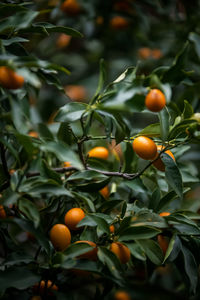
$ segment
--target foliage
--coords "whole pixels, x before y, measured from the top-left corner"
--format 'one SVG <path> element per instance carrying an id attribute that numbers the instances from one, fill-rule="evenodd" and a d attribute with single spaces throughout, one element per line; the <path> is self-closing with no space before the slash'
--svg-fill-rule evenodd
<path id="1" fill-rule="evenodd" d="M 0 86 L 0 122 L 1 126 L 0 145 L 0 178 L 1 204 L 6 213 L 6 219 L 0 214 L 0 294 L 3 299 L 27 299 L 40 293 L 43 299 L 85 299 L 114 299 L 114 294 L 119 288 L 128 292 L 133 299 L 155 298 L 174 299 L 199 299 L 200 232 L 199 221 L 200 204 L 195 193 L 199 190 L 199 146 L 200 142 L 199 87 L 200 40 L 198 22 L 198 1 L 192 6 L 185 1 L 178 2 L 180 7 L 175 7 L 172 1 L 165 5 L 163 0 L 153 4 L 149 1 L 126 1 L 130 9 L 120 12 L 115 4 L 121 1 L 96 1 L 79 1 L 83 11 L 77 16 L 68 16 L 60 9 L 61 1 L 33 1 L 3 1 L 0 5 L 0 34 L 1 42 L 0 65 L 9 67 L 25 78 L 25 83 L 21 89 L 7 89 Z M 50 241 L 49 232 L 54 224 L 64 224 L 65 213 L 73 207 L 81 207 L 86 215 L 78 224 L 78 230 L 71 232 L 71 244 L 63 251 L 56 251 Z M 156 158 L 149 161 L 139 158 L 133 150 L 132 141 L 140 135 L 151 138 L 157 145 L 163 145 L 165 150 L 171 150 L 175 157 L 175 161 L 162 150 L 159 155 L 165 167 L 164 172 L 158 170 L 152 165 Z M 145 106 L 145 97 L 151 88 L 157 88 L 165 94 L 167 105 L 158 113 L 151 112 Z M 65 84 L 84 83 L 88 90 L 88 99 L 84 102 L 73 101 L 65 92 Z M 113 242 L 123 243 L 131 251 L 131 260 L 123 265 L 109 247 Z M 119 14 L 129 21 L 128 29 L 118 30 L 108 27 L 111 17 Z M 70 50 L 59 49 L 56 41 L 62 32 L 74 38 Z M 88 156 L 88 152 L 97 145 L 109 149 L 109 157 L 102 159 Z M 160 48 L 162 55 L 156 58 L 151 55 L 146 59 L 138 50 L 142 47 Z M 97 259 L 83 259 L 85 253 L 93 250 L 91 245 L 75 241 L 93 241 L 97 246 Z M 49 292 L 47 285 L 41 293 L 40 285 L 33 287 L 41 281 L 51 280 L 59 289 Z M 157 239 L 160 234 L 168 241 L 166 253 Z M 109 197 L 104 197 L 100 190 L 107 186 L 110 193 Z M 99 81 L 96 80 L 97 64 L 100 60 Z M 166 218 L 158 215 L 164 211 L 171 212 Z M 103 23 L 98 25 L 97 17 L 102 17 Z M 136 64 L 136 52 L 142 61 Z M 114 232 L 109 231 L 112 223 L 115 228 Z M 159 29 L 160 19 L 164 20 Z M 110 57 L 115 53 L 115 61 Z M 170 39 L 166 32 L 171 32 Z"/>

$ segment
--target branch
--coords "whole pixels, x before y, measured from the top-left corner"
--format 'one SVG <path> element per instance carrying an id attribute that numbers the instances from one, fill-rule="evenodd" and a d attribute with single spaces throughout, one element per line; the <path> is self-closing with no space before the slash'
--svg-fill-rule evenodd
<path id="1" fill-rule="evenodd" d="M 8 179 L 9 182 L 10 178 L 10 175 L 8 169 L 6 158 L 5 152 L 6 152 L 5 148 L 3 144 L 3 143 L 0 142 L 0 150 L 1 158 L 3 169 L 5 174 Z"/>

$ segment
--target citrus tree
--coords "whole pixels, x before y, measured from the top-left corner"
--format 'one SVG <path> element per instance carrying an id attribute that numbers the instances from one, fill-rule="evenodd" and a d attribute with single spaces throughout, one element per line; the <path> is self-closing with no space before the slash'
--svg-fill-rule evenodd
<path id="1" fill-rule="evenodd" d="M 106 77 L 107 65 L 101 58 L 99 66 L 99 79 L 93 93 L 87 102 L 83 102 L 85 95 L 79 91 L 79 97 L 70 96 L 70 84 L 64 89 L 62 84 L 70 73 L 64 63 L 57 63 L 56 54 L 46 50 L 46 40 L 56 33 L 59 38 L 58 48 L 74 37 L 78 43 L 82 36 L 79 31 L 85 19 L 91 20 L 90 10 L 86 15 L 87 5 L 82 2 L 68 1 L 50 1 L 48 9 L 43 9 L 47 1 L 36 1 L 32 3 L 21 1 L 4 1 L 0 6 L 2 18 L 0 22 L 1 45 L 0 64 L 0 120 L 1 124 L 0 155 L 0 294 L 2 299 L 104 299 L 123 300 L 138 299 L 199 299 L 199 258 L 200 243 L 199 212 L 200 204 L 198 200 L 199 172 L 200 115 L 199 110 L 199 47 L 200 36 L 196 33 L 184 33 L 189 37 L 172 62 L 168 57 L 169 64 L 153 68 L 142 63 L 126 69 L 110 83 Z M 123 11 L 133 2 L 124 0 L 123 10 L 117 20 L 104 8 L 97 5 L 98 1 L 89 4 L 93 17 L 102 16 L 97 25 L 110 24 L 112 30 L 130 30 L 131 16 L 135 14 L 134 10 Z M 69 24 L 65 24 L 65 14 L 70 15 Z M 150 1 L 144 1 L 143 5 L 151 6 Z M 117 36 L 114 42 L 110 49 L 117 44 Z M 52 97 L 51 103 L 45 100 Z M 82 12 L 83 20 L 78 17 Z"/>

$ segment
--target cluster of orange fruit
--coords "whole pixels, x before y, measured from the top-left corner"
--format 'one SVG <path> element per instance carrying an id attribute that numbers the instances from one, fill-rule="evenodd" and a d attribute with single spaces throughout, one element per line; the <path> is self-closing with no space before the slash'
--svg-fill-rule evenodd
<path id="1" fill-rule="evenodd" d="M 154 48 L 156 49 L 151 49 L 147 47 L 143 47 L 138 50 L 138 55 L 140 58 L 145 60 L 149 58 L 158 59 L 160 59 L 163 55 L 160 49 Z"/>

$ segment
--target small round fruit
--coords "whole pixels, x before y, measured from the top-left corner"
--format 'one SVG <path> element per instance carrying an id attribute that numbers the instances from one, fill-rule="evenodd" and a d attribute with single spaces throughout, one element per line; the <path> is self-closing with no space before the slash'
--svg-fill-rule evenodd
<path id="1" fill-rule="evenodd" d="M 57 40 L 56 43 L 57 48 L 62 49 L 66 47 L 70 44 L 71 38 L 71 36 L 63 33 L 61 34 L 60 35 Z"/>
<path id="2" fill-rule="evenodd" d="M 6 218 L 6 213 L 4 208 L 1 204 L 0 207 L 0 219 L 2 219 Z"/>
<path id="3" fill-rule="evenodd" d="M 85 215 L 84 211 L 80 208 L 74 208 L 70 209 L 65 215 L 65 219 L 64 217 L 65 223 L 71 231 L 72 230 L 76 230 L 81 229 L 77 227 L 78 223 L 85 217 Z"/>
<path id="4" fill-rule="evenodd" d="M 78 15 L 81 11 L 81 7 L 77 1 L 78 0 L 66 0 L 62 3 L 61 8 L 61 10 L 69 15 L 73 16 Z"/>
<path id="5" fill-rule="evenodd" d="M 171 214 L 168 212 L 161 212 L 159 215 L 159 216 L 164 217 L 169 216 Z"/>
<path id="6" fill-rule="evenodd" d="M 109 228 L 110 232 L 113 233 L 115 232 L 115 228 L 114 225 L 110 225 Z"/>
<path id="7" fill-rule="evenodd" d="M 155 143 L 154 142 L 154 141 L 147 137 L 143 136 L 138 136 L 140 137 L 136 137 L 133 142 L 133 149 L 139 157 L 145 159 L 145 160 L 149 160 L 154 159 L 157 153 L 157 148 Z"/>
<path id="8" fill-rule="evenodd" d="M 51 228 L 50 233 L 50 239 L 55 249 L 59 251 L 63 251 L 68 247 L 71 242 L 71 234 L 68 228 L 68 227 L 63 224 L 56 224 Z"/>
<path id="9" fill-rule="evenodd" d="M 20 75 L 19 75 L 14 71 L 8 67 L 4 66 L 0 67 L 0 84 L 3 88 L 10 89 L 17 89 L 22 87 L 24 83 L 24 77 Z"/>
<path id="10" fill-rule="evenodd" d="M 160 59 L 163 55 L 160 49 L 154 49 L 150 52 L 153 52 L 151 54 L 154 59 Z"/>
<path id="11" fill-rule="evenodd" d="M 89 245 L 93 247 L 93 249 L 85 253 L 80 255 L 78 258 L 82 259 L 86 259 L 96 261 L 97 259 L 97 253 L 98 249 L 95 243 L 91 241 L 81 240 L 79 241 L 74 242 L 77 243 L 87 243 Z"/>
<path id="12" fill-rule="evenodd" d="M 169 245 L 167 238 L 164 236 L 160 234 L 157 236 L 157 240 L 159 245 L 162 250 L 164 255 L 165 255 L 166 252 L 168 248 L 168 243 Z"/>
<path id="13" fill-rule="evenodd" d="M 119 16 L 114 16 L 110 21 L 110 27 L 115 30 L 121 30 L 126 29 L 129 25 L 129 24 L 128 20 L 123 17 Z"/>
<path id="14" fill-rule="evenodd" d="M 31 131 L 27 134 L 31 137 L 38 138 L 39 137 L 37 132 L 35 131 Z"/>
<path id="15" fill-rule="evenodd" d="M 109 198 L 110 192 L 108 186 L 106 186 L 99 191 L 102 196 L 106 199 Z"/>
<path id="16" fill-rule="evenodd" d="M 127 246 L 126 246 L 119 242 L 113 242 L 110 247 L 110 250 L 118 257 L 122 264 L 123 264 L 127 263 L 130 259 L 131 255 L 130 251 Z"/>
<path id="17" fill-rule="evenodd" d="M 157 160 L 153 162 L 154 167 L 155 167 L 159 170 L 164 172 L 165 170 L 165 166 L 162 160 L 160 159 L 162 158 L 158 158 Z M 168 154 L 175 162 L 175 158 L 173 154 L 170 150 L 166 150 L 164 153 Z M 162 151 L 163 147 L 162 145 L 157 145 L 157 151 L 159 152 Z M 157 153 L 155 157 L 154 156 L 154 160 L 156 156 L 157 157 L 159 154 Z"/>
<path id="18" fill-rule="evenodd" d="M 88 156 L 91 157 L 103 159 L 107 160 L 106 159 L 108 158 L 109 154 L 108 148 L 107 150 L 105 147 L 98 146 L 100 147 L 97 147 L 93 148 L 88 152 Z"/>
<path id="19" fill-rule="evenodd" d="M 151 49 L 146 47 L 143 47 L 138 50 L 138 54 L 139 58 L 146 60 L 147 59 L 150 57 L 151 57 Z"/>
<path id="20" fill-rule="evenodd" d="M 158 112 L 162 110 L 166 104 L 166 101 L 165 96 L 160 90 L 156 89 L 153 89 L 146 95 L 145 100 L 145 104 L 148 109 L 153 112 Z"/>
<path id="21" fill-rule="evenodd" d="M 123 291 L 117 291 L 114 296 L 114 300 L 131 300 L 130 296 L 127 292 Z"/>
<path id="22" fill-rule="evenodd" d="M 68 97 L 73 101 L 80 102 L 84 102 L 87 98 L 87 92 L 84 86 L 80 85 L 68 85 L 64 87 L 65 91 L 65 92 Z"/>
<path id="23" fill-rule="evenodd" d="M 71 163 L 67 161 L 63 163 L 63 166 L 66 167 L 71 167 Z"/>

